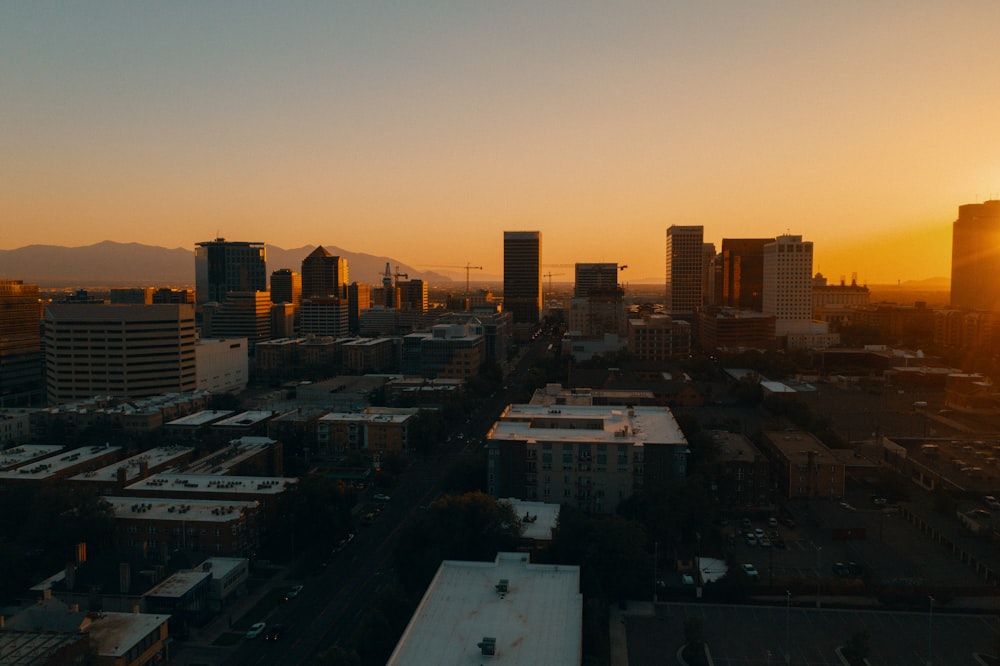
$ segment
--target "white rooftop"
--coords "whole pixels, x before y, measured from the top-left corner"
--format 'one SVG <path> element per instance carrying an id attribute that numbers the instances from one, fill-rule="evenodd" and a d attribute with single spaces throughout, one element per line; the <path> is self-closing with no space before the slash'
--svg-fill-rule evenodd
<path id="1" fill-rule="evenodd" d="M 181 491 L 202 492 L 217 492 L 221 495 L 230 495 L 234 493 L 252 493 L 266 495 L 276 495 L 284 492 L 287 486 L 297 483 L 299 479 L 288 477 L 233 476 L 220 476 L 204 474 L 191 474 L 159 473 L 126 487 L 127 491 L 151 490 L 176 492 Z"/>
<path id="2" fill-rule="evenodd" d="M 233 410 L 203 410 L 189 415 L 172 420 L 165 424 L 166 426 L 189 427 L 196 427 L 206 425 L 231 416 L 235 413 Z"/>
<path id="3" fill-rule="evenodd" d="M 236 427 L 243 426 L 248 427 L 266 421 L 276 415 L 274 412 L 267 410 L 253 410 L 240 413 L 212 424 L 215 427 Z"/>
<path id="4" fill-rule="evenodd" d="M 628 444 L 659 443 L 682 444 L 687 442 L 671 411 L 663 407 L 637 407 L 631 408 L 610 406 L 570 405 L 551 406 L 526 404 L 515 404 L 508 407 L 488 435 L 491 440 L 591 442 L 595 443 Z"/>
<path id="5" fill-rule="evenodd" d="M 87 472 L 70 477 L 70 481 L 103 481 L 112 482 L 116 481 L 119 468 L 125 468 L 126 480 L 133 480 L 139 477 L 142 463 L 146 463 L 148 469 L 154 470 L 158 468 L 193 452 L 193 447 L 171 446 L 164 446 L 151 449 L 126 459 L 99 469 Z"/>
<path id="6" fill-rule="evenodd" d="M 510 505 L 516 515 L 520 519 L 523 529 L 521 537 L 538 541 L 551 541 L 553 537 L 553 532 L 558 525 L 558 521 L 561 505 L 550 503 L 526 501 L 512 498 L 499 500 Z"/>
<path id="7" fill-rule="evenodd" d="M 87 624 L 85 629 L 100 656 L 113 656 L 117 658 L 125 657 L 133 648 L 169 620 L 170 615 L 159 614 L 104 612 Z"/>
<path id="8" fill-rule="evenodd" d="M 180 598 L 203 582 L 211 577 L 211 572 L 192 570 L 177 571 L 168 577 L 142 596 L 148 597 L 167 598 Z"/>
<path id="9" fill-rule="evenodd" d="M 176 519 L 191 523 L 196 522 L 212 522 L 227 523 L 237 518 L 245 511 L 255 511 L 259 504 L 255 501 L 229 501 L 159 498 L 105 497 L 115 517 L 143 520 L 162 521 Z"/>
<path id="10" fill-rule="evenodd" d="M 231 441 L 230 445 L 210 453 L 197 460 L 190 463 L 181 469 L 175 470 L 176 473 L 193 474 L 219 474 L 234 468 L 243 462 L 259 453 L 270 446 L 276 444 L 275 440 L 265 437 L 243 437 Z"/>
<path id="11" fill-rule="evenodd" d="M 444 561 L 435 576 L 389 660 L 388 665 L 478 665 L 488 663 L 498 666 L 520 665 L 579 666 L 582 658 L 582 595 L 579 590 L 579 566 L 530 564 L 525 553 L 500 553 L 494 562 Z M 477 645 L 486 637 L 496 638 L 496 655 L 485 657 Z M 506 593 L 500 594 L 495 588 L 501 579 L 509 581 Z"/>
<path id="12" fill-rule="evenodd" d="M 320 422 L 350 422 L 355 423 L 359 422 L 378 423 L 404 423 L 413 417 L 413 413 L 399 414 L 373 413 L 354 413 L 336 412 L 327 414 L 319 419 Z"/>
<path id="13" fill-rule="evenodd" d="M 120 447 L 99 446 L 87 446 L 68 451 L 61 455 L 51 456 L 40 461 L 26 464 L 14 469 L 0 471 L 0 480 L 7 479 L 44 479 L 55 475 L 63 470 L 112 453 L 116 454 L 120 451 Z"/>
<path id="14" fill-rule="evenodd" d="M 59 445 L 20 445 L 0 451 L 0 469 L 8 469 L 14 467 L 57 453 L 66 447 Z"/>

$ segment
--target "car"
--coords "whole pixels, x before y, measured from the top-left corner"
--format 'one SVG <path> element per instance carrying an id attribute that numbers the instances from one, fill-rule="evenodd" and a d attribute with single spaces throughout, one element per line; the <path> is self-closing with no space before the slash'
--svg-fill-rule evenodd
<path id="1" fill-rule="evenodd" d="M 751 534 L 747 534 L 745 538 L 745 544 L 748 546 L 757 546 L 757 541 L 755 535 Z"/>
<path id="2" fill-rule="evenodd" d="M 264 634 L 264 641 L 276 641 L 280 640 L 283 635 L 285 630 L 283 625 L 277 624 L 268 629 Z"/>
<path id="3" fill-rule="evenodd" d="M 777 519 L 774 517 L 772 517 L 768 519 L 768 526 L 772 528 L 777 527 L 778 523 Z"/>
<path id="4" fill-rule="evenodd" d="M 873 503 L 877 506 L 885 506 L 888 502 L 886 498 L 882 497 L 877 497 L 873 498 Z"/>
<path id="5" fill-rule="evenodd" d="M 754 580 L 758 579 L 759 575 L 758 572 L 753 564 L 747 564 L 742 564 L 742 569 L 744 573 L 750 578 Z"/>
<path id="6" fill-rule="evenodd" d="M 297 597 L 301 592 L 304 586 L 300 584 L 294 586 L 288 590 L 285 595 L 285 600 L 288 600 Z"/>
<path id="7" fill-rule="evenodd" d="M 771 547 L 771 542 L 769 538 L 765 536 L 758 539 L 758 545 L 762 547 Z"/>
<path id="8" fill-rule="evenodd" d="M 387 495 L 382 493 L 377 493 L 373 496 L 376 501 L 380 501 L 385 502 L 390 501 L 391 497 Z"/>
<path id="9" fill-rule="evenodd" d="M 754 531 L 754 536 L 759 540 L 765 536 L 765 534 L 762 528 L 755 528 Z"/>
<path id="10" fill-rule="evenodd" d="M 264 631 L 266 627 L 266 623 L 262 622 L 252 624 L 246 634 L 246 638 L 252 639 L 257 637 L 261 635 Z"/>
<path id="11" fill-rule="evenodd" d="M 990 508 L 996 510 L 1000 510 L 1000 503 L 995 497 L 990 495 L 987 495 L 983 498 L 986 505 Z"/>

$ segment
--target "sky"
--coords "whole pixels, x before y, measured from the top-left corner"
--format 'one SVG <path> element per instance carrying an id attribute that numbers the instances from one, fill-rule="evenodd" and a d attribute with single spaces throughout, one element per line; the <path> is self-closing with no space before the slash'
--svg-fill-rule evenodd
<path id="1" fill-rule="evenodd" d="M 671 225 L 704 225 L 706 242 L 792 233 L 814 242 L 816 271 L 875 284 L 950 275 L 950 230 L 960 205 L 1000 196 L 1000 93 L 994 81 L 1000 64 L 999 2 L 750 0 L 615 2 L 580 0 L 297 2 L 5 2 L 0 11 L 0 250 L 34 244 L 87 245 L 105 240 L 187 248 L 218 236 L 291 248 L 321 244 L 394 258 L 421 269 L 474 265 L 501 274 L 503 230 L 541 230 L 545 273 L 583 261 L 628 264 L 622 280 L 663 277 L 665 230 Z"/>

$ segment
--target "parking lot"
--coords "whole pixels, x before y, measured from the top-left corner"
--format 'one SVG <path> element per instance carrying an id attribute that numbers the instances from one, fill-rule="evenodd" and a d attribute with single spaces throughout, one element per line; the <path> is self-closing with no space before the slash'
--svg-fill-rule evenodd
<path id="1" fill-rule="evenodd" d="M 669 603 L 657 605 L 655 616 L 626 616 L 629 666 L 675 663 L 673 655 L 683 642 L 683 625 L 686 617 L 701 618 L 714 663 L 718 666 L 744 666 L 785 663 L 786 651 L 790 656 L 790 663 L 801 666 L 842 665 L 835 648 L 845 645 L 857 631 L 870 631 L 870 663 L 874 666 L 897 666 L 905 664 L 976 665 L 975 653 L 992 653 L 1000 626 L 1000 619 L 991 615 L 969 615 L 939 612 L 902 612 L 819 609 L 792 605 L 762 606 Z"/>

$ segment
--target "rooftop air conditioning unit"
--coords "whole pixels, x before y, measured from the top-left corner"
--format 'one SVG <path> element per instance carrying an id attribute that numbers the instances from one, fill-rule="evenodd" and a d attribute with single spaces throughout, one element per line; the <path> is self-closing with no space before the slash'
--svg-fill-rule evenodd
<path id="1" fill-rule="evenodd" d="M 482 656 L 492 656 L 496 654 L 496 637 L 484 637 L 481 642 L 477 643 L 477 647 L 480 647 Z"/>

